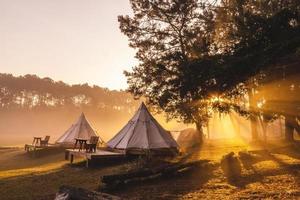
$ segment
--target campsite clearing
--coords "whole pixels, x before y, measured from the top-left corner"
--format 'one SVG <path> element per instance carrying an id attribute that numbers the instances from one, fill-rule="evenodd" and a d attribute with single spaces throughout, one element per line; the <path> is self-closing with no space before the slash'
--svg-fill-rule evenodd
<path id="1" fill-rule="evenodd" d="M 247 199 L 297 199 L 300 195 L 300 176 L 298 168 L 292 168 L 300 165 L 300 160 L 299 145 L 286 147 L 271 144 L 269 151 L 259 151 L 259 145 L 247 145 L 241 142 L 226 140 L 220 140 L 218 141 L 208 141 L 202 146 L 200 151 L 196 151 L 189 159 L 208 159 L 213 160 L 214 165 L 205 169 L 197 170 L 190 174 L 173 177 L 166 179 L 162 178 L 145 182 L 143 184 L 126 186 L 111 193 L 127 199 L 223 199 L 225 194 L 228 199 L 238 199 L 242 198 Z M 64 153 L 55 154 L 44 157 L 34 158 L 30 157 L 21 149 L 2 149 L 0 152 L 0 169 L 0 200 L 4 197 L 8 200 L 35 199 L 53 200 L 55 194 L 61 185 L 67 185 L 80 187 L 91 190 L 95 190 L 101 187 L 100 177 L 104 175 L 119 173 L 128 170 L 128 168 L 134 166 L 135 162 L 126 162 L 111 164 L 104 164 L 96 168 L 91 168 L 87 169 L 82 162 L 76 162 L 71 166 L 64 159 Z M 259 158 L 249 165 L 242 162 L 242 178 L 237 182 L 229 183 L 223 173 L 219 164 L 220 160 L 223 155 L 232 151 L 236 153 L 245 150 L 253 150 L 253 153 Z"/>

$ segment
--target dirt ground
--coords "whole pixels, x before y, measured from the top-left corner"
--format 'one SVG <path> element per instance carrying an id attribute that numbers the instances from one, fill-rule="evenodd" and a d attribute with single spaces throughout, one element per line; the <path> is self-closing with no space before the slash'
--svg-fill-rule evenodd
<path id="1" fill-rule="evenodd" d="M 110 193 L 120 196 L 125 199 L 234 199 L 300 199 L 300 144 L 288 145 L 277 142 L 264 146 L 257 144 L 247 144 L 241 141 L 227 140 L 221 140 L 217 141 L 208 141 L 199 149 L 194 149 L 194 153 L 190 156 L 189 160 L 207 159 L 211 160 L 211 165 L 197 169 L 190 173 L 166 179 L 159 179 L 145 182 L 142 184 L 123 187 Z M 68 185 L 81 187 L 92 190 L 96 190 L 101 187 L 100 176 L 114 173 L 122 171 L 132 164 L 131 162 L 99 166 L 95 168 L 87 169 L 84 167 L 84 163 L 79 162 L 71 166 L 65 161 L 63 152 L 37 158 L 28 156 L 22 149 L 16 148 L 12 149 L 0 149 L 0 199 L 7 200 L 30 199 L 53 199 L 58 188 L 62 185 Z M 250 151 L 254 159 L 248 160 L 240 159 L 242 170 L 242 176 L 234 180 L 228 181 L 223 172 L 220 166 L 220 160 L 224 154 L 231 152 L 237 153 L 241 151 Z"/>

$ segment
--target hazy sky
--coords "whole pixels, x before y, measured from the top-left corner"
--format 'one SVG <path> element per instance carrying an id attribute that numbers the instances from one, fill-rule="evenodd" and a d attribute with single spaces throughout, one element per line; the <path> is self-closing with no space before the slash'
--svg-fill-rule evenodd
<path id="1" fill-rule="evenodd" d="M 95 84 L 112 89 L 122 89 L 126 88 L 126 79 L 123 74 L 123 70 L 129 69 L 137 62 L 134 58 L 134 50 L 128 47 L 128 42 L 126 37 L 119 30 L 119 25 L 117 19 L 118 15 L 131 13 L 129 0 L 0 0 L 0 73 L 11 73 L 15 75 L 36 74 L 42 77 L 50 77 L 56 80 L 60 80 L 70 83 L 84 83 Z"/>

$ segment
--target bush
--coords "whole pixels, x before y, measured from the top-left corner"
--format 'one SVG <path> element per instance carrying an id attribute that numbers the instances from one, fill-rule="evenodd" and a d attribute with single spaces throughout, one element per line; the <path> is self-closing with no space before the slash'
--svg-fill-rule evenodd
<path id="1" fill-rule="evenodd" d="M 239 160 L 235 155 L 233 152 L 230 153 L 222 157 L 221 162 L 221 167 L 223 171 L 225 176 L 230 180 L 233 180 L 239 177 L 240 177 L 241 173 L 241 164 Z"/>

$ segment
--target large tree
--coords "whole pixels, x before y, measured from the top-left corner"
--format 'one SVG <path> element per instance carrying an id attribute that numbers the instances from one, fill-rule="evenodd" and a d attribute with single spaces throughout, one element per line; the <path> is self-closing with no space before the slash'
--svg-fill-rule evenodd
<path id="1" fill-rule="evenodd" d="M 119 16 L 120 28 L 122 32 L 128 36 L 130 42 L 130 46 L 137 50 L 136 56 L 140 62 L 138 66 L 134 67 L 133 72 L 124 72 L 128 78 L 129 90 L 137 96 L 143 96 L 147 98 L 149 103 L 155 107 L 163 108 L 169 117 L 178 117 L 184 121 L 196 123 L 198 129 L 200 130 L 206 118 L 204 114 L 205 107 L 193 106 L 194 101 L 203 98 L 199 92 L 201 90 L 199 83 L 194 83 L 195 78 L 191 78 L 191 76 L 197 76 L 193 69 L 186 66 L 191 64 L 194 60 L 207 57 L 210 53 L 211 49 L 211 33 L 213 30 L 213 14 L 208 1 L 190 0 L 175 0 L 171 1 L 161 0 L 130 0 L 134 16 Z M 204 83 L 209 85 L 210 83 Z"/>
<path id="2" fill-rule="evenodd" d="M 232 109 L 255 120 L 256 111 L 251 109 L 247 111 L 243 100 L 247 94 L 251 102 L 251 95 L 250 91 L 254 91 L 254 86 L 258 81 L 256 77 L 265 70 L 280 57 L 293 52 L 298 48 L 300 43 L 299 30 L 299 3 L 295 0 L 289 0 L 287 4 L 280 1 L 265 1 L 259 2 L 243 0 L 229 0 L 216 3 L 211 1 L 191 0 L 130 0 L 134 16 L 119 16 L 120 28 L 123 33 L 128 36 L 131 46 L 137 50 L 136 56 L 140 61 L 139 65 L 133 68 L 132 72 L 125 72 L 129 85 L 129 91 L 138 96 L 145 96 L 154 107 L 163 109 L 170 117 L 179 118 L 185 122 L 196 124 L 197 129 L 201 132 L 209 117 L 212 107 L 222 112 L 228 112 Z M 272 6 L 271 10 L 268 6 Z"/>
<path id="3" fill-rule="evenodd" d="M 216 27 L 216 33 L 215 40 L 218 47 L 223 54 L 230 58 L 226 63 L 232 67 L 231 72 L 236 72 L 240 78 L 236 79 L 231 75 L 228 76 L 246 85 L 250 105 L 249 110 L 252 114 L 250 116 L 252 135 L 255 140 L 258 136 L 257 131 L 257 125 L 260 118 L 261 111 L 256 107 L 258 97 L 261 93 L 256 94 L 257 88 L 263 86 L 266 80 L 270 86 L 270 81 L 278 82 L 278 79 L 282 79 L 282 74 L 287 74 L 290 69 L 285 69 L 289 62 L 293 63 L 292 59 L 288 62 L 281 63 L 281 58 L 294 53 L 300 45 L 300 2 L 296 0 L 277 0 L 273 1 L 269 0 L 263 1 L 239 0 L 221 1 L 221 5 L 217 8 Z M 268 111 L 267 113 L 263 112 L 264 118 L 274 118 L 270 115 L 283 115 L 283 112 L 274 112 Z M 286 119 L 289 119 L 286 124 L 292 124 L 288 121 L 294 121 L 295 116 L 285 116 Z M 293 66 L 293 73 L 299 73 L 300 68 Z M 280 87 L 281 93 L 287 93 L 284 87 Z M 273 91 L 277 84 L 272 84 Z M 296 104 L 290 103 L 290 107 Z"/>

